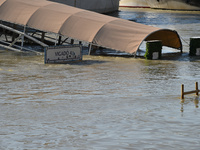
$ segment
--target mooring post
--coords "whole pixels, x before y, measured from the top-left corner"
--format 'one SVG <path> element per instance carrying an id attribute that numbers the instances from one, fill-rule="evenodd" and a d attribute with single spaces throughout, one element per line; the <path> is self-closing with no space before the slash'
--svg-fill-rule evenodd
<path id="1" fill-rule="evenodd" d="M 200 48 L 199 50 L 200 46 L 200 37 L 192 37 L 190 38 L 190 42 L 189 55 L 191 56 L 195 56 L 200 55 Z"/>
<path id="2" fill-rule="evenodd" d="M 184 99 L 184 84 L 182 84 L 181 89 L 181 99 Z"/>
<path id="3" fill-rule="evenodd" d="M 196 94 L 198 97 L 199 93 L 198 86 L 198 82 L 196 82 Z"/>
<path id="4" fill-rule="evenodd" d="M 146 59 L 161 59 L 162 51 L 162 41 L 158 40 L 154 40 L 150 41 L 147 41 L 146 46 L 146 52 L 144 56 Z"/>

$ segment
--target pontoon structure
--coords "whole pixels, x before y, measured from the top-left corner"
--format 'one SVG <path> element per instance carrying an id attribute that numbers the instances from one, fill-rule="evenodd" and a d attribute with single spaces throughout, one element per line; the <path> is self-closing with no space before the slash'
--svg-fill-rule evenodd
<path id="1" fill-rule="evenodd" d="M 182 45 L 181 41 L 177 32 L 172 30 L 166 29 L 162 29 L 155 27 L 145 25 L 118 18 L 112 17 L 97 13 L 65 5 L 44 0 L 0 0 L 0 19 L 1 21 L 19 25 L 24 26 L 24 28 L 30 28 L 42 31 L 43 32 L 54 33 L 58 35 L 58 37 L 69 37 L 83 42 L 87 42 L 89 45 L 93 45 L 128 53 L 135 55 L 141 43 L 146 40 L 161 40 L 163 45 L 177 49 L 182 50 Z M 63 38 L 57 38 L 58 40 Z"/>

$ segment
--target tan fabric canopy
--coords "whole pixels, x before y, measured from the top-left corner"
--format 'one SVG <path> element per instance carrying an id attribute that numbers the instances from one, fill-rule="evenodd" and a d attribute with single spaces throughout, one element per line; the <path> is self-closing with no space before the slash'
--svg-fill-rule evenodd
<path id="1" fill-rule="evenodd" d="M 0 0 L 0 4 L 1 6 L 3 2 L 4 3 L 6 0 Z"/>
<path id="2" fill-rule="evenodd" d="M 162 40 L 163 46 L 167 46 L 172 47 L 178 49 L 182 49 L 182 45 L 178 35 L 176 31 L 175 31 L 153 27 L 133 22 L 113 17 L 108 16 L 85 10 L 76 8 L 69 6 L 44 0 L 0 0 L 0 20 L 22 25 L 26 26 L 43 31 L 56 33 L 62 35 L 79 40 L 89 42 L 96 45 L 117 50 L 124 51 L 130 53 L 135 53 L 143 40 Z"/>

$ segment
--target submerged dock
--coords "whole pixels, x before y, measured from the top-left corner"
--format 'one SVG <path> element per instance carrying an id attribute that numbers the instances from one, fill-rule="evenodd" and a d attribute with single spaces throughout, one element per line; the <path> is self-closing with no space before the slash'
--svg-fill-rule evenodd
<path id="1" fill-rule="evenodd" d="M 26 43 L 35 43 L 43 47 L 45 47 L 53 44 L 56 45 L 73 44 L 75 40 L 81 43 L 85 43 L 89 49 L 89 52 L 98 47 L 101 47 L 127 53 L 136 57 L 137 52 L 143 41 L 156 40 L 162 41 L 163 46 L 172 47 L 181 51 L 182 49 L 182 44 L 178 34 L 176 31 L 168 29 L 162 29 L 133 22 L 126 20 L 108 16 L 93 12 L 57 3 L 46 1 L 39 2 L 36 0 L 0 0 L 0 19 L 1 37 L 4 36 L 3 40 L 1 40 L 1 46 L 10 50 L 21 51 L 32 51 L 23 46 Z"/>

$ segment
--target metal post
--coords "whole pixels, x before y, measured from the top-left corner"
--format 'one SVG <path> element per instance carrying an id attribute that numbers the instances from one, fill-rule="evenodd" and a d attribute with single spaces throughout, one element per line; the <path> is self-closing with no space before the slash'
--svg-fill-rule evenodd
<path id="1" fill-rule="evenodd" d="M 55 45 L 56 47 L 57 43 L 58 40 L 59 36 L 59 35 L 57 33 L 56 37 L 54 46 Z"/>
<path id="2" fill-rule="evenodd" d="M 42 42 L 44 42 L 45 34 L 45 32 L 42 32 L 41 39 Z"/>
<path id="3" fill-rule="evenodd" d="M 12 37 L 12 42 L 15 40 L 16 36 L 15 32 L 13 32 Z M 13 29 L 16 29 L 16 24 L 13 24 Z"/>
<path id="4" fill-rule="evenodd" d="M 59 34 L 58 45 L 61 45 L 62 36 L 60 35 Z"/>
<path id="5" fill-rule="evenodd" d="M 74 7 L 76 7 L 76 0 L 74 0 Z"/>
<path id="6" fill-rule="evenodd" d="M 88 55 L 90 55 L 92 47 L 92 44 L 89 44 L 89 48 Z"/>
<path id="7" fill-rule="evenodd" d="M 26 29 L 26 26 L 24 26 L 24 29 L 23 34 L 21 38 L 21 51 L 23 49 L 24 43 L 24 37 Z"/>

